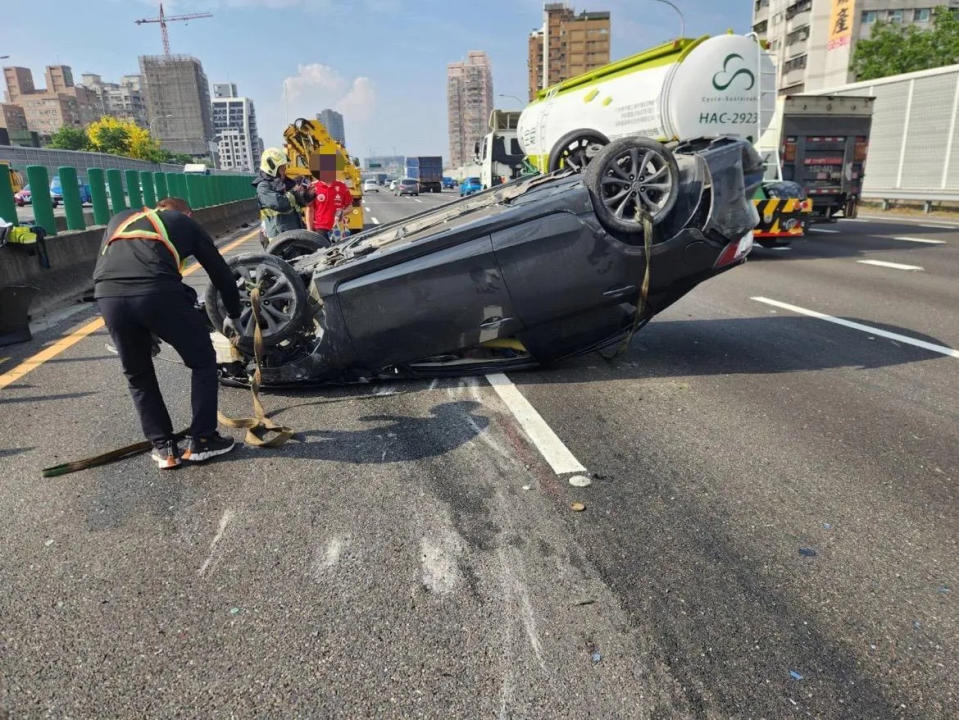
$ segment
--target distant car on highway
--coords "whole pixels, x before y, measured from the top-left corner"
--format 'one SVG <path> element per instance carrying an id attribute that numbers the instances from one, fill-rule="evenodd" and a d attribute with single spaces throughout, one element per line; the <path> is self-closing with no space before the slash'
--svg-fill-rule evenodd
<path id="1" fill-rule="evenodd" d="M 442 184 L 444 189 L 455 189 L 457 185 L 456 181 L 450 177 L 442 177 Z"/>
<path id="2" fill-rule="evenodd" d="M 481 181 L 479 177 L 468 177 L 460 184 L 459 191 L 460 197 L 467 196 L 482 190 Z"/>
<path id="3" fill-rule="evenodd" d="M 363 182 L 362 188 L 364 192 L 371 191 L 375 192 L 379 192 L 379 185 L 375 179 L 368 179 Z"/>
<path id="4" fill-rule="evenodd" d="M 19 208 L 32 203 L 32 195 L 29 184 L 27 184 L 19 191 L 14 196 L 15 203 Z"/>
<path id="5" fill-rule="evenodd" d="M 416 179 L 404 178 L 397 181 L 394 191 L 394 196 L 411 195 L 418 196 L 420 188 L 419 182 Z"/>
<path id="6" fill-rule="evenodd" d="M 50 194 L 55 208 L 63 200 L 62 185 L 59 176 L 54 176 L 50 183 Z M 81 204 L 92 204 L 92 194 L 89 185 L 83 184 L 78 180 L 78 187 Z"/>

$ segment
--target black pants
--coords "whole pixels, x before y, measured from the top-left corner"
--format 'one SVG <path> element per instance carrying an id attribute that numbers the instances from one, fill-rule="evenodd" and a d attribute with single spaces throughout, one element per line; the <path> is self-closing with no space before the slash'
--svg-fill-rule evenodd
<path id="1" fill-rule="evenodd" d="M 185 287 L 183 291 L 137 296 L 99 298 L 97 302 L 118 353 L 145 436 L 156 445 L 170 439 L 175 433 L 160 391 L 151 356 L 151 332 L 173 347 L 192 371 L 191 394 L 193 416 L 190 432 L 195 437 L 210 436 L 216 431 L 217 416 L 217 373 L 215 353 L 207 330 L 193 304 L 189 291 Z"/>

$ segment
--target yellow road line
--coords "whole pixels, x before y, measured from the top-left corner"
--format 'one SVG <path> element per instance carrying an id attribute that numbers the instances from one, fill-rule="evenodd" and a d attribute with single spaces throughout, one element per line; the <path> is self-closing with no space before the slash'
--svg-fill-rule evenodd
<path id="1" fill-rule="evenodd" d="M 63 337 L 52 345 L 35 354 L 10 370 L 0 375 L 0 390 L 16 382 L 33 370 L 71 347 L 86 337 L 104 327 L 104 320 L 98 317 L 68 335 Z M 219 249 L 225 255 L 237 247 L 248 241 L 259 232 L 258 228 Z M 182 272 L 183 276 L 188 276 L 201 267 L 198 263 L 194 262 Z"/>

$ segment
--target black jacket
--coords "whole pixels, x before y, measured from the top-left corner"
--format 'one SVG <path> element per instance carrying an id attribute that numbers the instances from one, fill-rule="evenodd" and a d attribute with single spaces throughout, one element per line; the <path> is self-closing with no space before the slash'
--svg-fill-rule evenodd
<path id="1" fill-rule="evenodd" d="M 285 231 L 304 228 L 300 212 L 301 208 L 298 204 L 291 203 L 288 193 L 296 188 L 296 182 L 291 179 L 268 175 L 261 170 L 251 184 L 256 188 L 261 213 L 262 229 L 267 238 L 272 239 Z"/>
<path id="2" fill-rule="evenodd" d="M 174 256 L 163 243 L 147 240 L 119 241 L 113 243 L 107 253 L 103 252 L 109 240 L 126 220 L 139 210 L 128 210 L 114 216 L 106 228 L 94 271 L 95 297 L 137 296 L 169 292 L 182 292 L 184 285 Z M 239 293 L 232 273 L 210 237 L 202 227 L 188 216 L 172 210 L 162 210 L 157 213 L 166 230 L 168 238 L 182 261 L 191 255 L 200 263 L 219 292 L 230 317 L 237 318 L 241 310 Z"/>

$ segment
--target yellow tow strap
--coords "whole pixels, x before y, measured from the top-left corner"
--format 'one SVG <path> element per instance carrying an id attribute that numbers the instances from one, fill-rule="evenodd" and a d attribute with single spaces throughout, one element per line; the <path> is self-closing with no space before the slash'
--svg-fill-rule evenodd
<path id="1" fill-rule="evenodd" d="M 261 366 L 261 357 L 263 349 L 263 340 L 260 317 L 260 288 L 257 286 L 252 289 L 250 294 L 254 323 L 254 351 L 255 371 L 251 379 L 251 388 L 254 416 L 245 418 L 231 418 L 218 411 L 218 420 L 221 425 L 232 428 L 247 430 L 244 443 L 256 447 L 277 447 L 288 441 L 295 434 L 291 428 L 277 424 L 268 417 L 259 398 L 259 391 L 262 379 Z"/>

